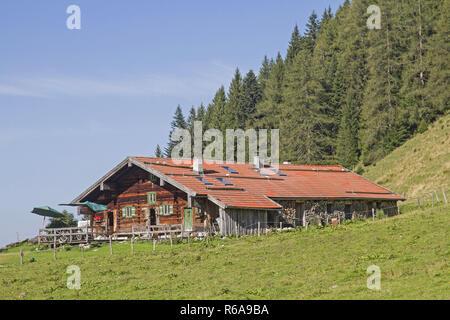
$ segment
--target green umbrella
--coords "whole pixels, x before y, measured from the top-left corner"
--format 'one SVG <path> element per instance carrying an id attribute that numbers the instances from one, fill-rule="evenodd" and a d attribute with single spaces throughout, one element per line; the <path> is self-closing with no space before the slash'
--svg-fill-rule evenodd
<path id="1" fill-rule="evenodd" d="M 45 217 L 51 217 L 55 218 L 64 217 L 64 215 L 58 211 L 48 206 L 43 206 L 39 207 L 35 207 L 31 212 Z"/>
<path id="2" fill-rule="evenodd" d="M 86 201 L 85 202 L 66 204 L 61 204 L 59 205 L 66 206 L 80 206 L 87 207 L 93 211 L 93 212 L 97 212 L 104 211 L 108 209 L 107 206 L 100 204 L 99 204 L 92 202 Z"/>
<path id="3" fill-rule="evenodd" d="M 64 215 L 58 211 L 48 206 L 42 206 L 40 207 L 35 207 L 31 212 L 35 214 L 43 216 L 43 223 L 42 228 L 46 227 L 45 226 L 45 218 L 47 217 L 51 217 L 55 218 L 64 217 Z"/>

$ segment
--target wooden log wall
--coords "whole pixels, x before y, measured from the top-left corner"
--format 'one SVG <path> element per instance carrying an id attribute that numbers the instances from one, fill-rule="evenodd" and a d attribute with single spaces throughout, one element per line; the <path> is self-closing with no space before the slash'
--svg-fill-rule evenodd
<path id="1" fill-rule="evenodd" d="M 173 205 L 173 214 L 169 215 L 156 215 L 156 224 L 179 224 L 183 222 L 183 211 L 187 204 L 187 197 L 185 193 L 166 183 L 161 187 L 158 178 L 155 182 L 150 180 L 150 175 L 145 171 L 136 167 L 131 169 L 129 173 L 123 176 L 116 183 L 118 190 L 116 195 L 112 196 L 110 200 L 107 204 L 109 210 L 102 213 L 103 217 L 100 221 L 95 221 L 95 224 L 104 225 L 107 220 L 108 212 L 113 212 L 114 224 L 115 227 L 113 231 L 117 233 L 124 233 L 131 232 L 132 225 L 146 225 L 150 223 L 148 220 L 151 209 L 159 208 L 160 205 Z M 135 209 L 135 217 L 124 217 L 122 214 L 122 208 L 132 205 Z M 156 204 L 148 204 L 147 192 L 156 192 Z"/>
<path id="2" fill-rule="evenodd" d="M 167 183 L 160 187 L 159 179 L 151 181 L 148 172 L 136 167 L 131 169 L 128 173 L 121 176 L 119 180 L 115 182 L 117 190 L 115 194 L 107 194 L 109 200 L 107 204 L 109 210 L 96 215 L 101 217 L 93 222 L 94 226 L 104 226 L 108 218 L 108 212 L 113 212 L 114 225 L 111 231 L 114 233 L 126 233 L 131 232 L 132 225 L 139 226 L 144 226 L 149 224 L 148 218 L 150 214 L 150 210 L 158 208 L 162 205 L 170 204 L 173 205 L 173 215 L 156 215 L 156 224 L 183 224 L 184 220 L 184 209 L 188 207 L 187 197 L 186 193 Z M 212 231 L 211 225 L 219 215 L 217 206 L 206 199 L 193 200 L 193 231 Z M 122 208 L 132 205 L 135 209 L 135 217 L 122 217 Z M 148 204 L 147 192 L 156 192 L 156 204 Z M 96 201 L 96 198 L 90 201 Z"/>

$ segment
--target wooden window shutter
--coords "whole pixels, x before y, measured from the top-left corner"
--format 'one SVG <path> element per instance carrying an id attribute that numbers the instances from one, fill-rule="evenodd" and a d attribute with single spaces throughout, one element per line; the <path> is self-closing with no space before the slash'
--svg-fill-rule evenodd
<path id="1" fill-rule="evenodd" d="M 135 217 L 136 213 L 135 215 L 135 207 L 131 207 L 131 217 Z"/>
<path id="2" fill-rule="evenodd" d="M 126 217 L 126 207 L 123 207 L 122 210 L 122 217 Z"/>
<path id="3" fill-rule="evenodd" d="M 169 205 L 169 214 L 173 214 L 173 205 Z"/>

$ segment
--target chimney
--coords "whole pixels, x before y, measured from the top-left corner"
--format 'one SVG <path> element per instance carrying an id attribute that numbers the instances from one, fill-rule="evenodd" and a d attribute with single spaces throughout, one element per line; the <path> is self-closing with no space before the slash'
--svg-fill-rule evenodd
<path id="1" fill-rule="evenodd" d="M 198 174 L 202 174 L 203 172 L 203 159 L 199 158 L 194 158 L 193 163 L 193 171 Z"/>
<path id="2" fill-rule="evenodd" d="M 255 156 L 254 159 L 254 166 L 259 169 L 265 168 L 264 167 L 264 160 L 259 156 Z"/>

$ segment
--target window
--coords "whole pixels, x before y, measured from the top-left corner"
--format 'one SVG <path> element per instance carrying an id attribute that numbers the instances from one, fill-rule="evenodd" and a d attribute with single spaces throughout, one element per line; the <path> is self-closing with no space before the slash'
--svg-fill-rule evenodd
<path id="1" fill-rule="evenodd" d="M 228 171 L 233 174 L 239 174 L 239 172 L 235 171 L 235 170 L 227 166 L 222 166 L 220 167 Z"/>
<path id="2" fill-rule="evenodd" d="M 286 174 L 274 168 L 270 168 L 270 170 L 280 176 L 287 176 Z"/>
<path id="3" fill-rule="evenodd" d="M 122 208 L 122 217 L 126 218 L 130 218 L 135 217 L 135 207 L 131 206 L 127 206 Z"/>
<path id="4" fill-rule="evenodd" d="M 173 210 L 173 205 L 171 204 L 166 204 L 164 205 L 160 205 L 159 208 L 159 215 L 167 216 L 168 215 L 172 215 L 174 213 Z"/>
<path id="5" fill-rule="evenodd" d="M 206 179 L 202 177 L 196 177 L 198 180 L 206 185 L 213 185 L 213 183 L 212 183 Z"/>
<path id="6" fill-rule="evenodd" d="M 227 186 L 232 186 L 233 184 L 226 180 L 226 179 L 218 177 L 219 178 L 215 178 L 216 180 Z"/>
<path id="7" fill-rule="evenodd" d="M 147 203 L 150 204 L 155 204 L 156 202 L 156 192 L 148 192 L 147 195 Z"/>
<path id="8" fill-rule="evenodd" d="M 156 176 L 150 173 L 149 172 L 149 176 L 148 177 L 149 181 L 156 183 L 158 179 Z"/>

